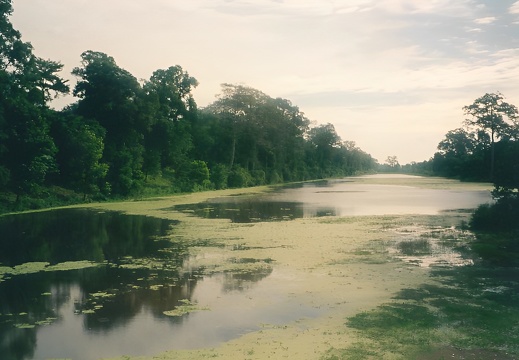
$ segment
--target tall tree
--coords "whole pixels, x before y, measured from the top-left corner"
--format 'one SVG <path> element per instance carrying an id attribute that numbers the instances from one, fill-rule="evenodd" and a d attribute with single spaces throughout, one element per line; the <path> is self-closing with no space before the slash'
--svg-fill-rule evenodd
<path id="1" fill-rule="evenodd" d="M 144 85 L 144 89 L 148 106 L 151 111 L 151 117 L 148 130 L 145 135 L 146 144 L 145 163 L 146 174 L 155 172 L 163 167 L 172 167 L 177 169 L 183 165 L 189 164 L 188 154 L 192 147 L 191 124 L 196 119 L 197 113 L 196 103 L 192 95 L 192 90 L 198 85 L 198 81 L 179 66 L 172 66 L 167 69 L 156 70 Z"/>
<path id="2" fill-rule="evenodd" d="M 517 107 L 504 101 L 503 94 L 499 93 L 487 93 L 481 97 L 476 99 L 472 104 L 463 108 L 466 115 L 472 116 L 464 122 L 469 126 L 474 126 L 488 133 L 490 137 L 491 154 L 490 175 L 491 181 L 494 174 L 495 152 L 495 141 L 511 133 L 511 128 L 515 126 L 515 122 L 518 115 Z"/>
<path id="3" fill-rule="evenodd" d="M 457 157 L 461 158 L 472 154 L 476 148 L 476 144 L 477 140 L 474 135 L 475 134 L 469 132 L 462 128 L 459 128 L 454 130 L 448 131 L 444 138 L 438 145 L 438 150 L 444 155 L 448 154 Z"/>
<path id="4" fill-rule="evenodd" d="M 308 132 L 308 139 L 311 151 L 311 156 L 316 161 L 315 165 L 320 171 L 319 177 L 327 177 L 332 175 L 332 161 L 335 150 L 341 147 L 341 139 L 332 123 L 327 123 L 311 128 Z"/>
<path id="5" fill-rule="evenodd" d="M 385 162 L 391 169 L 396 169 L 400 167 L 399 160 L 398 162 L 397 156 L 391 155 L 393 156 L 388 156 Z"/>
<path id="6" fill-rule="evenodd" d="M 219 116 L 222 121 L 230 124 L 232 139 L 230 145 L 231 149 L 229 163 L 231 169 L 234 165 L 236 160 L 238 147 L 241 160 L 241 165 L 248 167 L 249 163 L 253 163 L 256 152 L 256 139 L 253 135 L 258 134 L 257 127 L 259 119 L 258 115 L 260 107 L 268 101 L 268 96 L 261 91 L 242 85 L 222 84 L 222 92 L 214 103 L 209 106 L 209 111 Z"/>
<path id="7" fill-rule="evenodd" d="M 69 92 L 65 81 L 58 74 L 63 66 L 57 62 L 42 59 L 34 55 L 32 44 L 22 41 L 20 32 L 16 31 L 10 22 L 9 17 L 12 13 L 11 0 L 0 0 L 0 137 L 2 141 L 0 147 L 0 183 L 6 184 L 19 196 L 25 193 L 37 191 L 47 178 L 49 174 L 56 170 L 55 163 L 56 148 L 49 134 L 49 117 L 53 112 L 47 107 L 47 102 L 56 96 Z"/>
<path id="8" fill-rule="evenodd" d="M 112 186 L 113 193 L 126 195 L 139 188 L 144 177 L 142 170 L 144 148 L 143 135 L 148 127 L 147 118 L 143 116 L 139 108 L 139 99 L 143 97 L 142 89 L 136 78 L 127 71 L 119 67 L 112 57 L 100 52 L 87 51 L 82 54 L 82 66 L 74 68 L 72 73 L 79 78 L 74 91 L 74 95 L 80 98 L 77 107 L 77 114 L 88 120 L 95 120 L 106 130 L 105 147 L 103 154 L 103 162 L 109 165 L 109 169 L 107 177 Z"/>
<path id="9" fill-rule="evenodd" d="M 217 100 L 203 111 L 203 117 L 216 125 L 213 132 L 223 132 L 214 142 L 213 154 L 217 152 L 230 159 L 226 162 L 230 169 L 236 165 L 251 172 L 257 184 L 268 182 L 278 182 L 284 179 L 299 179 L 303 177 L 305 142 L 304 135 L 308 129 L 309 121 L 301 111 L 288 100 L 279 98 L 273 98 L 258 90 L 242 85 L 222 84 L 222 91 Z"/>

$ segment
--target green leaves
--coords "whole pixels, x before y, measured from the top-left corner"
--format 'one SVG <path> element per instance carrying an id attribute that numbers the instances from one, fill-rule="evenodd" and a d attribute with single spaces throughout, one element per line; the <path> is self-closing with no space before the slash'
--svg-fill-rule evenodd
<path id="1" fill-rule="evenodd" d="M 481 97 L 475 100 L 473 104 L 464 107 L 463 109 L 466 115 L 470 115 L 472 118 L 466 120 L 465 124 L 469 126 L 474 126 L 490 133 L 492 144 L 496 138 L 500 138 L 510 133 L 510 128 L 515 126 L 515 120 L 517 119 L 518 113 L 517 107 L 504 101 L 503 94 L 499 93 L 487 93 Z"/>
<path id="2" fill-rule="evenodd" d="M 18 195 L 36 192 L 49 176 L 57 171 L 55 159 L 55 155 L 57 150 L 53 141 L 49 134 L 49 119 L 52 114 L 46 103 L 59 94 L 69 92 L 65 81 L 57 74 L 63 69 L 60 63 L 48 60 L 44 60 L 34 55 L 31 44 L 22 41 L 20 33 L 13 28 L 9 20 L 9 16 L 12 12 L 11 1 L 1 0 L 0 5 L 0 73 L 0 138 L 3 144 L 0 149 L 1 179 L 0 183 L 5 184 Z"/>

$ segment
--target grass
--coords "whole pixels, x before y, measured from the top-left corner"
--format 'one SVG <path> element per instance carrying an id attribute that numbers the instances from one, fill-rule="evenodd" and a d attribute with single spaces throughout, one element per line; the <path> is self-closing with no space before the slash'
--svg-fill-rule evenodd
<path id="1" fill-rule="evenodd" d="M 496 358 L 509 359 L 519 355 L 519 267 L 498 266 L 494 263 L 481 260 L 473 266 L 435 269 L 432 274 L 436 284 L 425 284 L 418 288 L 401 290 L 393 300 L 370 311 L 360 313 L 347 319 L 346 326 L 357 330 L 361 341 L 343 349 L 330 349 L 323 360 L 348 359 L 433 359 L 428 355 L 446 349 L 456 349 L 462 358 L 473 359 L 470 354 L 496 354 Z"/>

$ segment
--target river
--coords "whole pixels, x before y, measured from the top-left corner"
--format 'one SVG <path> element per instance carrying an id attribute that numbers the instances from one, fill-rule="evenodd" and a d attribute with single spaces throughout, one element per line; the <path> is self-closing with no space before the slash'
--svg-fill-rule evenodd
<path id="1" fill-rule="evenodd" d="M 126 355 L 149 356 L 168 350 L 208 349 L 256 334 L 274 332 L 285 326 L 296 332 L 313 331 L 312 324 L 340 308 L 336 303 L 352 303 L 342 312 L 353 314 L 367 304 L 377 304 L 402 286 L 401 282 L 411 285 L 427 276 L 416 263 L 425 268 L 436 261 L 460 265 L 451 246 L 438 247 L 436 243 L 424 242 L 420 223 L 409 218 L 441 217 L 445 230 L 458 225 L 479 204 L 492 201 L 487 186 L 465 187 L 455 182 L 441 187 L 441 181 L 409 176 L 383 176 L 379 175 L 299 184 L 258 190 L 237 190 L 117 204 L 102 204 L 0 217 L 0 353 L 5 360 L 54 358 L 95 359 Z M 250 357 L 264 358 L 271 349 L 266 345 L 250 351 Z M 388 241 L 399 232 L 401 240 L 388 250 Z M 356 276 L 344 274 L 358 268 Z M 391 236 L 384 228 L 393 228 Z"/>

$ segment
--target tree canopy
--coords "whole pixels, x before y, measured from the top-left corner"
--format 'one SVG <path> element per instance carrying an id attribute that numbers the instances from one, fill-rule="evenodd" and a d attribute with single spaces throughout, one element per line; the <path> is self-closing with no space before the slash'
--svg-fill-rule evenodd
<path id="1" fill-rule="evenodd" d="M 463 122 L 463 127 L 448 131 L 443 139 L 438 144 L 438 150 L 431 160 L 405 168 L 409 171 L 415 170 L 435 175 L 444 176 L 465 180 L 493 182 L 495 188 L 494 195 L 499 198 L 505 196 L 516 196 L 519 191 L 519 132 L 518 111 L 516 106 L 507 102 L 501 93 L 488 93 L 476 99 L 472 104 L 463 107 L 464 113 L 470 117 Z"/>
<path id="2" fill-rule="evenodd" d="M 495 141 L 502 138 L 514 138 L 517 134 L 517 118 L 518 112 L 517 107 L 504 101 L 503 95 L 499 93 L 488 93 L 478 98 L 470 105 L 464 107 L 465 114 L 472 116 L 464 122 L 470 127 L 474 127 L 488 134 L 490 141 L 491 154 L 490 165 L 490 180 L 494 175 L 495 151 Z"/>
<path id="3" fill-rule="evenodd" d="M 49 104 L 55 97 L 70 91 L 60 74 L 63 67 L 59 62 L 37 58 L 31 44 L 23 41 L 8 19 L 12 12 L 11 0 L 0 0 L 0 194 L 16 194 L 15 207 L 21 197 L 38 198 L 56 186 L 76 192 L 84 199 L 135 196 L 154 188 L 167 193 L 206 189 L 258 185 L 344 175 L 374 169 L 376 162 L 370 155 L 357 148 L 353 141 L 342 141 L 332 124 L 310 126 L 311 122 L 299 108 L 286 99 L 272 97 L 259 90 L 244 85 L 222 84 L 222 90 L 213 103 L 202 109 L 198 108 L 192 93 L 199 82 L 178 64 L 154 71 L 148 80 L 140 81 L 127 70 L 120 67 L 112 56 L 99 51 L 87 50 L 81 54 L 81 64 L 71 71 L 78 81 L 71 92 L 78 100 L 60 111 L 51 109 Z"/>

